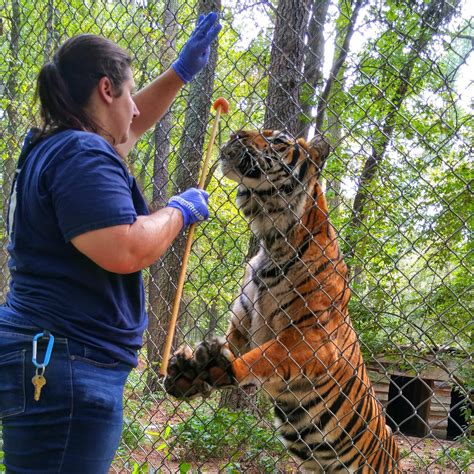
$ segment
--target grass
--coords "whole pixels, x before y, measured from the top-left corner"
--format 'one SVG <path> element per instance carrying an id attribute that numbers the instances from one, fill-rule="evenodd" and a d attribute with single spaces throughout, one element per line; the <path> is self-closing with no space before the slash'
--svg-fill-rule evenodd
<path id="1" fill-rule="evenodd" d="M 239 472 L 250 467 L 254 468 L 261 472 L 276 472 L 276 460 L 283 460 L 286 456 L 286 451 L 284 446 L 272 430 L 262 427 L 257 419 L 251 415 L 242 411 L 233 411 L 223 408 L 217 408 L 211 411 L 208 406 L 202 405 L 196 409 L 193 415 L 186 420 L 173 426 L 171 432 L 170 450 L 177 458 L 191 462 L 202 462 L 212 459 L 220 459 L 225 458 L 230 460 L 222 465 L 221 469 L 228 473 Z"/>

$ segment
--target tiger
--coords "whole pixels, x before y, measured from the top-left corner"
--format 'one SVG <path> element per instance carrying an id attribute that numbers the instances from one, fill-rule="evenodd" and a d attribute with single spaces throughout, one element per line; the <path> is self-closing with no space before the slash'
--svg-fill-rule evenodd
<path id="1" fill-rule="evenodd" d="M 165 390 L 174 397 L 187 399 L 207 395 L 216 388 L 252 385 L 262 388 L 274 404 L 275 424 L 284 443 L 304 472 L 327 473 L 398 473 L 399 452 L 392 432 L 386 422 L 380 402 L 376 399 L 362 356 L 357 336 L 350 321 L 348 306 L 351 292 L 348 286 L 348 270 L 338 246 L 335 230 L 328 218 L 328 207 L 319 179 L 330 148 L 326 141 L 318 134 L 310 142 L 277 130 L 242 130 L 232 135 L 221 151 L 222 174 L 237 183 L 237 204 L 259 241 L 258 251 L 247 264 L 240 294 L 233 304 L 227 336 L 205 339 L 193 349 L 185 344 L 172 355 L 164 383 Z"/>

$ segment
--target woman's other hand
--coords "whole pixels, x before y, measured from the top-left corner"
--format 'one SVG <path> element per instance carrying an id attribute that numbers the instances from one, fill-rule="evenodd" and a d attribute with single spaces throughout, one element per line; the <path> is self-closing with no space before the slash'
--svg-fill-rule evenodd
<path id="1" fill-rule="evenodd" d="M 205 16 L 201 15 L 198 20 L 198 24 L 180 53 L 178 59 L 173 63 L 172 67 L 185 84 L 191 81 L 197 73 L 201 71 L 208 62 L 210 53 L 210 45 L 216 38 L 222 27 L 217 20 L 217 15 L 214 11 Z"/>
<path id="2" fill-rule="evenodd" d="M 208 201 L 209 194 L 203 190 L 195 188 L 190 188 L 179 195 L 171 197 L 167 205 L 168 206 L 180 210 L 183 216 L 183 228 L 200 221 L 206 220 L 209 216 Z"/>

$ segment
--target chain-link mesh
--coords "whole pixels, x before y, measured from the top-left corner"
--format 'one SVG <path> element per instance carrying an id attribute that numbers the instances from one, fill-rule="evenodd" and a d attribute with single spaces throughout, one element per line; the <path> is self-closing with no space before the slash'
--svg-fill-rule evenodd
<path id="1" fill-rule="evenodd" d="M 300 332 L 302 341 L 325 317 L 312 309 L 306 280 L 292 281 L 285 269 L 299 263 L 324 287 L 314 274 L 308 253 L 293 245 L 290 233 L 305 220 L 288 201 L 286 208 L 264 210 L 273 221 L 257 239 L 248 226 L 257 220 L 248 209 L 236 210 L 236 194 L 245 177 L 232 181 L 223 176 L 217 157 L 232 133 L 242 129 L 280 129 L 291 137 L 309 139 L 321 135 L 331 148 L 320 182 L 327 198 L 329 218 L 336 229 L 339 246 L 345 257 L 352 296 L 348 308 L 370 379 L 358 391 L 373 393 L 380 402 L 401 454 L 399 468 L 408 472 L 473 472 L 472 409 L 472 263 L 470 239 L 473 119 L 473 5 L 467 0 L 388 1 L 368 0 L 284 0 L 269 2 L 201 0 L 155 2 L 144 0 L 46 1 L 4 0 L 0 21 L 0 114 L 3 222 L 16 159 L 25 133 L 34 122 L 33 92 L 36 74 L 65 38 L 81 32 L 92 32 L 109 37 L 132 52 L 136 85 L 142 87 L 170 65 L 192 30 L 197 14 L 219 10 L 223 29 L 213 48 L 208 67 L 180 94 L 163 120 L 143 137 L 129 157 L 130 166 L 153 207 L 160 207 L 170 195 L 196 184 L 212 118 L 211 103 L 220 95 L 230 101 L 230 113 L 221 119 L 208 186 L 212 219 L 199 226 L 191 255 L 174 348 L 186 343 L 192 347 L 213 335 L 225 336 L 242 291 L 258 284 L 258 277 L 244 280 L 245 265 L 251 262 L 248 274 L 281 276 L 289 284 L 283 288 L 259 282 L 266 299 L 249 301 L 245 310 L 254 317 L 238 357 L 269 339 L 284 339 L 284 334 L 260 335 L 276 328 L 269 318 L 284 315 Z M 289 426 L 294 411 L 281 415 L 282 405 L 274 390 L 258 379 L 257 366 L 267 355 L 263 350 L 251 371 L 258 386 L 213 391 L 209 396 L 181 402 L 166 393 L 158 373 L 184 245 L 179 238 L 170 251 L 145 274 L 150 323 L 138 368 L 129 376 L 124 399 L 125 421 L 121 443 L 110 472 L 302 472 L 305 460 L 295 455 L 296 446 L 325 473 L 339 465 L 350 469 L 347 453 L 361 451 L 359 439 L 372 429 L 361 405 L 353 404 L 353 412 L 362 415 L 348 428 L 348 418 L 340 418 L 340 408 L 350 401 L 352 392 L 341 374 L 334 375 L 333 363 L 347 373 L 355 370 L 344 349 L 315 379 L 306 375 L 325 358 L 320 349 L 308 343 L 312 355 L 301 363 L 302 343 L 286 344 L 267 382 L 278 374 L 281 393 L 291 394 L 305 414 L 286 447 L 273 421 Z M 260 267 L 258 240 L 272 236 L 286 242 L 286 264 L 270 252 L 274 267 Z M 310 308 L 306 327 L 289 309 L 288 291 Z M 0 285 L 5 295 L 9 277 L 3 224 Z M 271 191 L 271 175 L 263 176 L 261 189 L 281 195 L 289 192 L 280 181 Z M 328 373 L 340 391 L 323 394 L 322 382 Z M 340 327 L 325 335 L 340 350 L 343 346 Z M 326 308 L 336 308 L 336 297 L 330 290 L 318 288 L 329 300 Z M 351 447 L 336 439 L 343 427 L 353 439 Z M 357 472 L 382 472 L 389 459 L 385 456 L 380 465 Z M 282 220 L 290 210 L 297 218 L 290 229 Z M 317 258 L 329 257 L 330 236 Z M 283 155 L 287 143 L 272 143 L 273 150 Z M 379 440 L 371 449 L 393 452 Z M 306 379 L 296 388 L 293 380 L 304 372 Z M 307 401 L 309 397 L 320 397 L 310 410 Z M 283 375 L 278 367 L 294 364 Z M 332 318 L 347 314 L 340 307 Z M 333 465 L 323 459 L 335 457 Z"/>

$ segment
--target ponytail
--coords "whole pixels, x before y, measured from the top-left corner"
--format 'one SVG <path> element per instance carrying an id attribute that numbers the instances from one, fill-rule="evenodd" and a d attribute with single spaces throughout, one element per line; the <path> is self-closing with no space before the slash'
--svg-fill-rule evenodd
<path id="1" fill-rule="evenodd" d="M 40 112 L 43 123 L 43 130 L 54 128 L 91 129 L 90 131 L 97 131 L 95 126 L 85 113 L 72 98 L 70 92 L 53 61 L 44 65 L 40 71 L 37 83 L 37 95 L 40 101 Z"/>
<path id="2" fill-rule="evenodd" d="M 65 129 L 75 129 L 89 131 L 97 133 L 100 128 L 85 110 L 94 89 L 100 79 L 105 76 L 109 78 L 118 96 L 122 93 L 122 84 L 128 77 L 131 60 L 129 55 L 121 48 L 113 42 L 102 37 L 88 34 L 83 34 L 67 40 L 57 51 L 52 62 L 45 64 L 41 69 L 37 80 L 36 95 L 40 102 L 40 111 L 42 122 L 41 137 Z"/>

